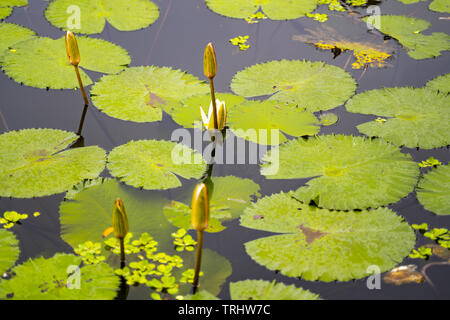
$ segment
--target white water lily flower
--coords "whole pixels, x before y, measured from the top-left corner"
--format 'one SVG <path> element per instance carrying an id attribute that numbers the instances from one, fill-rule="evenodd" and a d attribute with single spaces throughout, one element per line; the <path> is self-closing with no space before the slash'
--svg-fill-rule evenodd
<path id="1" fill-rule="evenodd" d="M 226 122 L 226 110 L 225 101 L 221 101 L 218 99 L 216 99 L 217 117 L 218 130 L 222 130 L 225 126 Z M 200 110 L 202 119 L 204 126 L 208 129 L 214 129 L 214 128 L 213 105 L 211 101 L 209 108 L 208 115 L 207 117 L 202 107 L 200 105 Z"/>

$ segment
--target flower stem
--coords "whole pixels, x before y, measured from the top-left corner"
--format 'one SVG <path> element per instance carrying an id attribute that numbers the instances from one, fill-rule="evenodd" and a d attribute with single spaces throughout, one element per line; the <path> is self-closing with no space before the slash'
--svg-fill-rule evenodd
<path id="1" fill-rule="evenodd" d="M 194 295 L 196 291 L 198 286 L 200 269 L 201 263 L 202 252 L 203 236 L 203 231 L 197 231 L 197 247 L 195 265 L 194 273 L 193 288 Z"/>
<path id="2" fill-rule="evenodd" d="M 120 245 L 120 257 L 121 265 L 124 261 L 125 263 L 125 254 L 124 243 L 124 239 L 122 238 L 119 239 Z"/>
<path id="3" fill-rule="evenodd" d="M 215 129 L 218 129 L 217 112 L 216 100 L 215 96 L 215 92 L 214 88 L 213 77 L 209 78 L 210 87 L 212 103 L 213 107 L 214 126 Z"/>
<path id="4" fill-rule="evenodd" d="M 74 66 L 78 81 L 80 89 L 82 93 L 83 99 L 86 107 L 89 104 L 87 96 L 85 91 L 84 88 L 79 71 L 78 66 L 74 65 L 76 66 Z"/>

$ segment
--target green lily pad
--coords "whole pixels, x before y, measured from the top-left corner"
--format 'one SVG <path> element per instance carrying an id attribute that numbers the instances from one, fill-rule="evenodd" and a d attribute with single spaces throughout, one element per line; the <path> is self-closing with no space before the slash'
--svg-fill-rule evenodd
<path id="1" fill-rule="evenodd" d="M 79 87 L 76 75 L 73 66 L 69 63 L 65 47 L 65 42 L 64 37 L 56 40 L 45 37 L 34 37 L 11 46 L 12 50 L 6 51 L 2 59 L 2 66 L 5 73 L 15 81 L 30 86 L 39 88 L 62 89 L 71 89 Z M 81 59 L 79 66 L 82 80 L 85 87 L 93 83 L 89 77 L 82 69 L 105 73 L 117 73 L 124 69 L 131 61 L 127 52 L 119 46 L 101 39 L 94 39 L 86 37 L 77 38 Z"/>
<path id="2" fill-rule="evenodd" d="M 15 275 L 10 280 L 0 280 L 0 298 L 4 299 L 25 300 L 111 300 L 116 296 L 119 285 L 119 278 L 114 274 L 114 270 L 105 263 L 101 263 L 94 265 L 87 265 L 79 267 L 79 288 L 77 288 L 75 268 L 81 264 L 81 257 L 70 254 L 63 254 L 59 253 L 48 259 L 42 257 L 33 259 L 26 262 L 13 268 L 12 271 Z M 70 289 L 69 286 L 75 286 Z"/>
<path id="3" fill-rule="evenodd" d="M 388 208 L 380 208 L 372 210 L 352 211 L 331 211 L 306 205 L 292 198 L 290 194 L 278 193 L 261 199 L 246 209 L 245 214 L 241 216 L 241 225 L 249 228 L 277 233 L 279 234 L 247 242 L 245 246 L 247 252 L 255 261 L 271 270 L 278 270 L 284 275 L 294 277 L 301 277 L 306 280 L 337 281 L 344 281 L 363 278 L 369 276 L 368 267 L 374 265 L 378 266 L 382 272 L 389 270 L 402 261 L 415 246 L 415 233 L 403 219 Z"/>
<path id="4" fill-rule="evenodd" d="M 292 140 L 280 146 L 276 152 L 279 152 L 279 169 L 277 173 L 266 176 L 267 179 L 290 179 L 313 178 L 295 192 L 295 197 L 301 201 L 306 203 L 315 202 L 319 207 L 341 210 L 372 208 L 396 202 L 413 191 L 419 174 L 418 164 L 414 162 L 409 154 L 404 154 L 396 147 L 380 139 L 371 140 L 367 138 L 342 135 L 326 135 L 305 139 L 298 139 Z M 261 173 L 266 175 L 268 170 L 273 173 L 268 159 L 272 159 L 272 154 L 264 155 Z"/>
<path id="5" fill-rule="evenodd" d="M 271 95 L 270 100 L 276 101 L 291 106 L 297 105 L 300 108 L 305 108 L 309 111 L 314 112 L 321 110 L 328 110 L 341 105 L 354 94 L 356 87 L 356 83 L 352 76 L 341 68 L 321 62 L 315 62 L 295 60 L 283 60 L 279 61 L 272 61 L 251 66 L 237 73 L 233 78 L 230 86 L 233 92 L 244 97 L 253 97 L 267 95 Z"/>
<path id="6" fill-rule="evenodd" d="M 226 17 L 239 18 L 243 19 L 249 17 L 261 8 L 263 13 L 269 18 L 273 20 L 279 20 L 296 19 L 303 16 L 311 12 L 316 8 L 317 4 L 316 0 L 300 0 L 302 1 L 294 0 L 236 0 L 232 1 L 222 0 L 206 0 L 206 5 L 213 11 Z"/>
<path id="7" fill-rule="evenodd" d="M 429 28 L 431 25 L 428 21 L 406 16 L 382 15 L 376 18 L 379 19 L 379 30 L 383 33 L 388 35 L 398 40 L 407 50 L 409 56 L 415 59 L 425 59 L 440 56 L 441 51 L 450 50 L 450 37 L 448 34 L 440 32 L 436 32 L 429 35 L 424 35 L 420 33 Z M 366 22 L 370 17 L 366 17 L 361 19 Z"/>
<path id="8" fill-rule="evenodd" d="M 230 285 L 230 294 L 232 300 L 320 300 L 319 295 L 293 285 L 286 285 L 282 283 L 271 282 L 264 280 L 243 280 L 245 281 L 231 282 Z"/>
<path id="9" fill-rule="evenodd" d="M 19 243 L 14 234 L 4 229 L 0 229 L 0 275 L 4 274 L 8 269 L 14 265 L 19 256 L 20 251 L 19 247 Z"/>
<path id="10" fill-rule="evenodd" d="M 279 141 L 272 141 L 271 129 L 279 130 L 284 134 L 292 136 L 300 136 L 313 135 L 318 133 L 320 129 L 318 125 L 318 121 L 314 114 L 301 108 L 295 108 L 284 105 L 280 105 L 275 101 L 268 100 L 264 101 L 248 101 L 232 109 L 228 113 L 228 117 L 227 124 L 236 136 L 240 137 L 255 143 L 270 145 L 276 145 L 288 140 L 283 134 L 277 135 Z M 264 137 L 260 134 L 263 133 Z"/>
<path id="11" fill-rule="evenodd" d="M 164 108 L 164 111 L 168 112 L 176 123 L 186 128 L 195 128 L 196 121 L 202 124 L 202 120 L 200 110 L 201 106 L 206 115 L 208 115 L 209 109 L 211 102 L 211 96 L 209 92 L 206 94 L 193 96 L 183 100 L 181 103 L 168 108 Z M 233 109 L 242 103 L 246 101 L 246 99 L 242 97 L 229 93 L 215 93 L 215 97 L 221 101 L 224 101 L 227 110 L 227 114 Z"/>
<path id="12" fill-rule="evenodd" d="M 99 109 L 112 117 L 124 120 L 139 122 L 145 122 L 160 121 L 162 118 L 162 109 L 170 110 L 178 106 L 181 100 L 185 99 L 194 95 L 207 93 L 209 89 L 207 85 L 194 76 L 184 72 L 166 67 L 146 66 L 148 67 L 136 67 L 128 68 L 120 74 L 104 76 L 92 87 L 91 92 L 93 104 Z"/>
<path id="13" fill-rule="evenodd" d="M 438 167 L 425 174 L 423 178 L 419 183 L 417 191 L 417 197 L 419 201 L 424 207 L 426 209 L 438 215 L 450 215 L 450 165 L 446 164 Z"/>
<path id="14" fill-rule="evenodd" d="M 12 10 L 13 12 L 13 7 L 18 6 L 16 7 L 21 7 L 27 5 L 28 5 L 28 0 L 2 0 L 0 4 L 0 20 L 5 18 L 12 14 Z"/>
<path id="15" fill-rule="evenodd" d="M 105 229 L 112 226 L 112 218 L 113 206 L 116 199 L 119 198 L 123 201 L 129 224 L 129 229 L 133 234 L 133 239 L 138 239 L 143 232 L 147 232 L 159 242 L 161 247 L 169 247 L 171 243 L 170 233 L 176 230 L 166 219 L 163 214 L 163 207 L 169 201 L 159 194 L 135 189 L 121 184 L 113 179 L 96 179 L 99 181 L 88 185 L 84 188 L 82 188 L 76 193 L 70 193 L 71 199 L 67 199 L 60 204 L 61 238 L 74 248 L 87 241 L 99 242 L 103 242 L 102 234 Z"/>
<path id="16" fill-rule="evenodd" d="M 21 41 L 26 40 L 35 36 L 37 34 L 33 30 L 11 23 L 0 23 L 0 61 L 3 54 L 3 52 L 13 45 Z"/>
<path id="17" fill-rule="evenodd" d="M 45 16 L 50 23 L 56 27 L 66 30 L 71 30 L 68 26 L 68 20 L 70 20 L 73 13 L 67 11 L 70 6 L 78 6 L 80 11 L 80 22 L 79 29 L 72 29 L 72 31 L 87 34 L 102 33 L 106 21 L 120 31 L 130 31 L 148 27 L 158 19 L 159 15 L 159 8 L 152 1 L 146 0 L 54 0 L 49 5 L 45 12 Z"/>
<path id="18" fill-rule="evenodd" d="M 387 141 L 400 146 L 405 146 L 411 148 L 418 147 L 429 149 L 445 146 L 450 144 L 450 130 L 449 126 L 450 118 L 450 97 L 425 88 L 418 89 L 405 87 L 406 88 L 386 88 L 367 91 L 357 95 L 347 102 L 346 107 L 349 112 L 367 114 L 374 114 L 381 117 L 386 117 L 385 121 L 370 121 L 356 126 L 360 132 L 371 137 L 380 137 Z"/>
<path id="19" fill-rule="evenodd" d="M 333 113 L 327 112 L 328 113 L 324 113 L 319 116 L 320 125 L 325 126 L 329 126 L 334 124 L 338 121 L 338 117 L 337 115 Z"/>
<path id="20" fill-rule="evenodd" d="M 154 189 L 166 189 L 175 188 L 181 186 L 181 182 L 177 176 L 189 179 L 193 178 L 197 179 L 201 177 L 206 168 L 205 162 L 201 154 L 186 146 L 169 141 L 157 140 L 140 140 L 138 141 L 131 141 L 115 148 L 109 153 L 107 166 L 111 174 L 127 184 L 132 186 L 149 190 Z"/>
<path id="21" fill-rule="evenodd" d="M 429 9 L 433 11 L 445 13 L 450 13 L 450 4 L 448 0 L 435 0 L 431 2 L 429 6 Z"/>
<path id="22" fill-rule="evenodd" d="M 438 91 L 438 92 L 446 94 L 450 93 L 450 72 L 446 74 L 442 75 L 435 78 L 426 83 L 426 87 L 432 90 Z"/>
<path id="23" fill-rule="evenodd" d="M 210 218 L 208 228 L 204 231 L 209 232 L 218 232 L 226 229 L 220 222 L 237 218 L 251 202 L 253 196 L 259 196 L 259 185 L 251 180 L 232 176 L 226 176 L 224 177 L 213 177 L 211 182 L 213 186 L 212 190 L 212 195 L 210 201 Z M 169 221 L 179 228 L 192 229 L 191 220 L 191 208 L 192 190 L 188 190 L 191 191 L 182 198 L 183 203 L 176 201 L 172 201 L 164 207 L 164 213 Z"/>
<path id="24" fill-rule="evenodd" d="M 27 198 L 45 196 L 66 191 L 74 185 L 85 179 L 94 179 L 102 172 L 105 166 L 105 151 L 97 146 L 91 146 L 64 150 L 78 138 L 76 134 L 65 131 L 53 129 L 25 129 L 18 131 L 11 131 L 0 135 L 0 182 L 0 196 L 7 197 Z"/>

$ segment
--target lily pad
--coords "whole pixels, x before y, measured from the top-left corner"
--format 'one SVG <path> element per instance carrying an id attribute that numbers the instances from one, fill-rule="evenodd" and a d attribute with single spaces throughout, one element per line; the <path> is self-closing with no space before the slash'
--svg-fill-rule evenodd
<path id="1" fill-rule="evenodd" d="M 421 32 L 429 28 L 431 25 L 428 21 L 412 17 L 388 15 L 381 15 L 376 18 L 380 21 L 378 29 L 383 33 L 388 35 L 398 40 L 407 50 L 409 56 L 415 59 L 425 59 L 440 56 L 441 51 L 450 50 L 450 37 L 448 34 L 440 32 L 436 32 L 429 35 L 423 35 Z M 370 18 L 368 17 L 361 19 L 366 22 Z"/>
<path id="2" fill-rule="evenodd" d="M 250 101 L 243 103 L 229 111 L 227 123 L 235 135 L 256 143 L 270 145 L 276 145 L 288 141 L 284 135 L 278 135 L 278 141 L 272 141 L 271 129 L 279 130 L 284 134 L 292 136 L 300 136 L 313 135 L 318 133 L 320 129 L 318 125 L 318 121 L 314 114 L 301 108 L 290 107 L 283 104 L 279 105 L 276 101 L 268 100 L 264 101 Z M 261 132 L 264 132 L 265 138 L 261 137 Z M 253 131 L 256 134 L 248 134 Z"/>
<path id="3" fill-rule="evenodd" d="M 147 232 L 158 241 L 163 248 L 167 247 L 171 244 L 170 233 L 176 230 L 165 218 L 162 210 L 168 200 L 156 193 L 152 193 L 135 189 L 121 184 L 113 179 L 98 179 L 98 183 L 89 184 L 86 188 L 80 190 L 76 193 L 70 193 L 71 199 L 67 199 L 60 204 L 61 238 L 74 248 L 87 241 L 99 242 L 103 242 L 102 232 L 107 228 L 112 226 L 112 218 L 113 204 L 117 198 L 121 198 L 124 204 L 127 215 L 129 225 L 129 229 L 133 234 L 133 239 L 138 239 L 143 232 Z"/>
<path id="4" fill-rule="evenodd" d="M 333 113 L 327 112 L 328 113 L 324 113 L 319 116 L 320 125 L 325 126 L 329 126 L 334 124 L 338 121 L 338 117 L 337 115 Z"/>
<path id="5" fill-rule="evenodd" d="M 65 150 L 69 145 L 77 140 L 78 136 L 70 132 L 53 129 L 25 129 L 18 131 L 11 131 L 0 135 L 0 182 L 0 196 L 7 197 L 27 198 L 45 196 L 66 191 L 74 185 L 85 179 L 94 179 L 102 172 L 105 166 L 105 151 L 97 146 L 91 146 Z"/>
<path id="6" fill-rule="evenodd" d="M 300 0 L 302 1 L 294 0 L 236 0 L 232 1 L 222 0 L 206 0 L 206 5 L 213 11 L 224 16 L 243 19 L 248 18 L 260 8 L 267 17 L 273 20 L 281 20 L 296 19 L 303 16 L 312 11 L 316 8 L 317 4 L 316 0 Z"/>
<path id="7" fill-rule="evenodd" d="M 11 46 L 21 41 L 24 41 L 37 35 L 33 30 L 11 23 L 0 23 L 0 61 L 3 54 L 3 52 Z"/>
<path id="8" fill-rule="evenodd" d="M 66 30 L 87 34 L 102 33 L 106 21 L 120 31 L 130 31 L 148 27 L 158 19 L 159 15 L 159 8 L 152 1 L 146 0 L 54 0 L 49 5 L 45 12 L 45 16 L 50 23 L 56 27 Z M 80 23 L 79 28 L 74 28 L 70 29 L 68 22 L 73 14 L 67 9 L 72 6 L 77 6 L 80 11 Z"/>
<path id="9" fill-rule="evenodd" d="M 0 4 L 0 20 L 5 18 L 11 15 L 12 11 L 13 11 L 13 7 L 18 6 L 16 7 L 21 7 L 27 5 L 28 5 L 28 0 L 2 0 Z"/>
<path id="10" fill-rule="evenodd" d="M 349 98 L 354 94 L 356 87 L 356 83 L 352 76 L 341 68 L 321 62 L 315 62 L 295 60 L 283 60 L 279 61 L 272 61 L 251 66 L 237 73 L 233 78 L 231 84 L 231 89 L 237 94 L 246 97 L 254 97 L 266 95 L 272 96 L 268 99 L 291 106 L 297 106 L 312 112 L 331 109 L 343 104 Z"/>
<path id="11" fill-rule="evenodd" d="M 193 178 L 197 179 L 201 177 L 206 168 L 205 162 L 201 154 L 186 146 L 169 141 L 157 140 L 140 140 L 138 141 L 131 141 L 115 148 L 109 153 L 107 166 L 111 174 L 127 184 L 132 186 L 149 190 L 154 189 L 166 189 L 175 188 L 181 186 L 181 182 L 177 176 L 189 179 Z"/>
<path id="12" fill-rule="evenodd" d="M 208 86 L 203 82 L 194 76 L 180 70 L 176 70 L 166 67 L 146 66 L 148 67 L 136 67 L 128 68 L 120 74 L 104 76 L 92 87 L 91 92 L 93 104 L 99 109 L 112 117 L 124 120 L 139 122 L 145 122 L 160 121 L 162 118 L 162 109 L 166 109 L 169 111 L 177 107 L 181 100 L 188 98 L 194 95 L 203 94 L 209 92 Z M 196 113 L 200 114 L 198 108 Z"/>
<path id="13" fill-rule="evenodd" d="M 2 59 L 2 67 L 6 74 L 17 82 L 30 86 L 39 88 L 62 89 L 71 89 L 79 87 L 74 68 L 69 62 L 67 56 L 64 37 L 56 40 L 45 37 L 34 37 L 11 46 L 12 50 L 6 51 Z M 105 73 L 116 73 L 121 71 L 129 64 L 131 60 L 126 50 L 119 46 L 101 39 L 94 39 L 86 37 L 79 37 L 77 40 L 81 58 L 80 65 L 80 72 L 84 87 L 93 83 L 89 77 L 82 69 Z"/>
<path id="14" fill-rule="evenodd" d="M 293 285 L 286 285 L 282 283 L 271 282 L 264 280 L 243 280 L 245 281 L 231 282 L 230 285 L 230 294 L 232 300 L 320 300 L 319 295 Z"/>
<path id="15" fill-rule="evenodd" d="M 294 139 L 279 147 L 279 171 L 275 174 L 267 175 L 266 179 L 290 179 L 313 178 L 295 192 L 295 197 L 301 201 L 308 203 L 313 202 L 320 207 L 342 210 L 372 208 L 396 202 L 413 191 L 419 174 L 418 164 L 414 162 L 409 154 L 404 154 L 396 147 L 380 139 L 371 140 L 367 138 L 342 135 L 324 135 L 306 139 Z M 266 161 L 273 158 L 269 155 L 264 156 L 261 172 L 264 176 L 267 170 L 271 170 L 270 163 Z"/>
<path id="16" fill-rule="evenodd" d="M 402 218 L 389 209 L 385 208 L 357 211 L 331 211 L 306 205 L 292 198 L 290 194 L 278 193 L 261 199 L 246 209 L 245 214 L 241 216 L 241 225 L 254 229 L 278 233 L 279 234 L 251 241 L 245 244 L 246 251 L 255 261 L 271 270 L 278 270 L 284 275 L 294 277 L 301 277 L 306 280 L 337 281 L 347 281 L 353 279 L 359 279 L 368 276 L 367 267 L 377 265 L 382 272 L 390 269 L 402 261 L 409 253 L 415 244 L 415 233 Z M 262 217 L 255 220 L 255 216 Z"/>
<path id="17" fill-rule="evenodd" d="M 423 178 L 419 183 L 417 191 L 417 197 L 419 201 L 424 207 L 426 209 L 438 215 L 450 215 L 450 165 L 446 164 L 438 167 L 425 174 Z"/>
<path id="18" fill-rule="evenodd" d="M 164 108 L 164 111 L 168 112 L 176 123 L 186 128 L 195 128 L 195 122 L 202 122 L 200 110 L 201 106 L 207 116 L 211 100 L 211 96 L 209 92 L 206 94 L 193 96 L 183 100 L 180 104 L 174 105 L 169 108 Z M 237 106 L 246 101 L 246 98 L 229 93 L 215 93 L 215 97 L 221 101 L 224 101 L 227 110 L 227 114 Z M 229 118 L 228 114 L 227 118 Z"/>
<path id="19" fill-rule="evenodd" d="M 226 229 L 220 222 L 237 218 L 251 202 L 253 196 L 259 196 L 259 185 L 251 180 L 232 176 L 226 176 L 224 177 L 213 177 L 211 182 L 213 186 L 210 202 L 210 218 L 208 228 L 204 231 L 209 232 L 218 232 Z M 192 195 L 192 189 L 182 199 L 183 203 L 177 201 L 173 201 L 164 207 L 164 213 L 170 222 L 179 228 L 192 229 L 191 220 L 191 209 L 190 207 Z"/>
<path id="20" fill-rule="evenodd" d="M 450 72 L 446 74 L 442 75 L 435 78 L 426 83 L 426 87 L 432 90 L 438 91 L 438 92 L 446 94 L 450 93 Z"/>
<path id="21" fill-rule="evenodd" d="M 445 146 L 450 144 L 450 130 L 449 126 L 450 118 L 450 96 L 444 95 L 428 89 L 422 88 L 418 89 L 405 87 L 406 88 L 386 88 L 367 91 L 357 95 L 347 102 L 346 107 L 349 112 L 367 114 L 374 114 L 381 117 L 386 117 L 385 121 L 370 121 L 356 126 L 360 132 L 371 137 L 380 137 L 387 141 L 400 146 L 405 146 L 411 148 L 418 147 L 429 149 Z"/>
<path id="22" fill-rule="evenodd" d="M 450 4 L 448 0 L 435 0 L 431 2 L 429 6 L 429 9 L 433 11 L 445 13 L 450 13 Z"/>
<path id="23" fill-rule="evenodd" d="M 94 265 L 87 265 L 79 267 L 79 287 L 77 287 L 76 276 L 77 278 L 76 267 L 81 265 L 81 257 L 70 254 L 63 254 L 59 253 L 48 259 L 42 257 L 33 259 L 26 262 L 13 268 L 12 271 L 15 275 L 10 280 L 0 280 L 0 298 L 4 299 L 25 300 L 110 300 L 115 298 L 119 285 L 119 278 L 114 274 L 114 270 L 105 263 L 101 263 Z"/>
<path id="24" fill-rule="evenodd" d="M 14 265 L 19 256 L 20 251 L 19 247 L 19 243 L 14 234 L 4 229 L 0 229 L 0 275 L 4 274 L 8 269 Z"/>

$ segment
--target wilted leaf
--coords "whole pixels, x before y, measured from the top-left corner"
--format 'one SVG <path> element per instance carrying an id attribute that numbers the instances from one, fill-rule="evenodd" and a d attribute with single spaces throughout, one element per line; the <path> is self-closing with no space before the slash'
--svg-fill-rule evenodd
<path id="1" fill-rule="evenodd" d="M 105 166 L 105 151 L 97 146 L 91 146 L 64 150 L 79 137 L 75 133 L 53 129 L 26 129 L 18 131 L 10 131 L 0 135 L 0 180 L 0 196 L 7 197 L 27 198 L 45 196 L 66 191 L 76 184 L 85 179 L 94 179 L 102 172 Z"/>
<path id="2" fill-rule="evenodd" d="M 306 203 L 312 201 L 321 207 L 340 210 L 372 208 L 396 202 L 413 191 L 419 174 L 418 164 L 412 161 L 410 154 L 402 154 L 398 148 L 381 140 L 371 140 L 361 137 L 338 135 L 327 135 L 304 139 L 291 140 L 279 147 L 279 171 L 275 174 L 271 174 L 270 162 L 263 163 L 261 173 L 268 179 L 289 179 L 312 178 L 304 186 L 299 188 L 295 193 L 296 198 Z M 271 158 L 272 150 L 262 159 L 266 162 Z"/>
<path id="3" fill-rule="evenodd" d="M 382 123 L 371 121 L 356 126 L 360 132 L 371 137 L 380 137 L 387 141 L 400 146 L 405 146 L 411 148 L 417 147 L 429 149 L 445 146 L 450 144 L 450 132 L 449 128 L 450 116 L 450 97 L 425 88 L 418 89 L 405 87 L 403 88 L 387 88 L 370 90 L 357 95 L 347 102 L 346 106 L 347 110 L 354 113 L 372 114 L 388 118 Z"/>
<path id="4" fill-rule="evenodd" d="M 356 86 L 356 82 L 351 76 L 341 68 L 321 62 L 315 62 L 295 60 L 283 60 L 279 61 L 272 61 L 251 66 L 237 73 L 233 78 L 230 87 L 237 94 L 246 97 L 254 97 L 266 95 L 271 95 L 269 100 L 285 104 L 289 106 L 297 106 L 312 112 L 332 109 L 344 103 L 355 92 Z"/>
<path id="5" fill-rule="evenodd" d="M 424 281 L 424 278 L 422 274 L 416 271 L 418 266 L 414 265 L 408 265 L 406 266 L 400 266 L 393 269 L 384 275 L 383 280 L 387 283 L 391 283 L 397 285 L 401 285 L 407 283 L 420 283 Z"/>
<path id="6" fill-rule="evenodd" d="M 341 281 L 368 277 L 367 268 L 372 265 L 376 265 L 383 271 L 389 270 L 404 259 L 415 245 L 415 233 L 402 218 L 389 209 L 381 208 L 371 210 L 351 211 L 331 211 L 306 205 L 294 199 L 290 194 L 280 193 L 260 199 L 245 210 L 245 214 L 241 216 L 241 225 L 250 228 L 279 234 L 270 236 L 245 243 L 246 251 L 256 262 L 265 266 L 271 270 L 277 270 L 284 275 L 294 277 L 301 277 L 306 280 Z M 264 219 L 254 219 L 253 216 L 264 213 Z"/>

